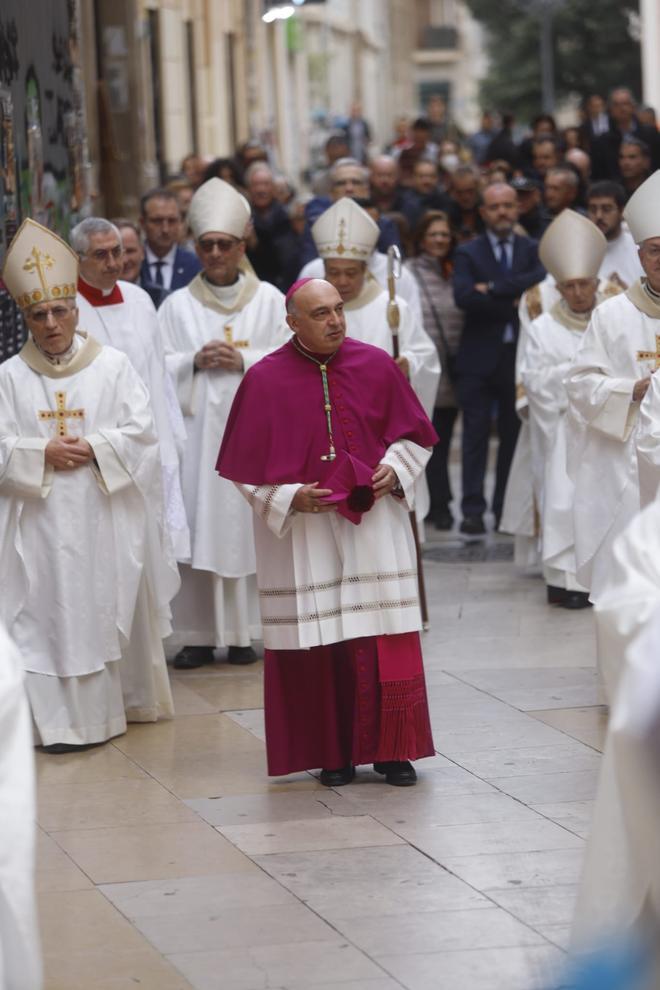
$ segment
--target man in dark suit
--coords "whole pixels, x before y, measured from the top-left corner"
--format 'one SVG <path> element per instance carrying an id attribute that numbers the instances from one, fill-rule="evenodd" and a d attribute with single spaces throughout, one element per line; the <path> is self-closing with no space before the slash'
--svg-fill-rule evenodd
<path id="1" fill-rule="evenodd" d="M 149 294 L 157 307 L 169 293 L 188 284 L 201 269 L 201 264 L 195 254 L 178 246 L 181 223 L 180 209 L 175 193 L 165 189 L 156 189 L 142 196 L 140 221 L 145 237 L 145 257 L 140 268 L 140 284 Z"/>
<path id="2" fill-rule="evenodd" d="M 624 138 L 635 138 L 645 143 L 649 150 L 651 173 L 660 167 L 660 138 L 657 131 L 639 121 L 635 113 L 635 103 L 629 89 L 619 88 L 612 91 L 609 101 L 609 130 L 594 139 L 591 149 L 592 161 L 592 179 L 596 181 L 606 179 L 621 182 L 622 178 L 619 160 L 620 147 Z"/>
<path id="3" fill-rule="evenodd" d="M 518 216 L 518 202 L 515 190 L 507 184 L 499 183 L 486 187 L 480 212 L 486 228 L 485 233 L 458 248 L 455 255 L 454 294 L 457 306 L 465 311 L 465 324 L 456 363 L 458 401 L 463 414 L 462 475 L 463 488 L 461 532 L 472 536 L 485 533 L 483 517 L 487 507 L 483 492 L 492 415 L 496 408 L 499 443 L 492 509 L 498 528 L 505 488 L 517 436 L 519 423 L 515 409 L 515 355 L 518 332 L 518 301 L 524 290 L 544 279 L 545 271 L 538 259 L 536 242 L 512 232 Z"/>

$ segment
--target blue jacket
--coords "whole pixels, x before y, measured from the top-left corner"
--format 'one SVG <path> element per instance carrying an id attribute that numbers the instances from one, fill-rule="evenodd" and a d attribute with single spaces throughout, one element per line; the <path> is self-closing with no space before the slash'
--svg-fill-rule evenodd
<path id="1" fill-rule="evenodd" d="M 500 356 L 506 325 L 512 325 L 516 342 L 519 326 L 518 315 L 518 303 L 523 291 L 545 278 L 545 270 L 539 261 L 536 241 L 516 234 L 514 238 L 511 271 L 505 273 L 496 258 L 487 235 L 483 234 L 457 248 L 454 258 L 453 288 L 456 305 L 465 312 L 465 323 L 456 363 L 456 371 L 460 374 L 488 375 L 495 370 Z M 489 292 L 483 293 L 475 289 L 475 285 L 480 283 L 490 284 Z"/>
<path id="2" fill-rule="evenodd" d="M 177 247 L 174 262 L 174 267 L 171 285 L 169 290 L 155 284 L 146 257 L 143 261 L 140 272 L 139 285 L 148 292 L 157 308 L 168 294 L 180 288 L 187 286 L 203 267 L 195 254 L 181 247 Z"/>

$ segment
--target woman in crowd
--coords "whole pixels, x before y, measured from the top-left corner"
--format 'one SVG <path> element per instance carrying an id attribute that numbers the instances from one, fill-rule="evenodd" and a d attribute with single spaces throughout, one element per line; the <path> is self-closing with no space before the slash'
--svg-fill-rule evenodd
<path id="1" fill-rule="evenodd" d="M 454 242 L 447 215 L 440 211 L 428 211 L 417 226 L 413 239 L 414 257 L 406 263 L 418 282 L 425 330 L 436 342 L 442 369 L 435 404 L 433 422 L 440 439 L 427 466 L 427 472 L 431 501 L 430 519 L 439 530 L 452 529 L 453 517 L 450 508 L 452 497 L 448 468 L 448 461 L 453 429 L 458 413 L 458 408 L 453 386 L 453 367 L 463 327 L 464 314 L 454 305 L 452 279 L 452 257 Z"/>

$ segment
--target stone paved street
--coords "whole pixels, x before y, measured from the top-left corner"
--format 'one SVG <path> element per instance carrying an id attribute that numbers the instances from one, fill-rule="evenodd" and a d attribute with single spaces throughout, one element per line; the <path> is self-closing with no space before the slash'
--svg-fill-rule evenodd
<path id="1" fill-rule="evenodd" d="M 226 666 L 175 675 L 176 721 L 135 727 L 113 743 L 76 756 L 39 756 L 39 885 L 48 990 L 101 990 L 134 986 L 157 990 L 550 990 L 559 985 L 605 725 L 596 680 L 592 613 L 549 609 L 541 580 L 515 574 L 505 537 L 466 547 L 455 536 L 432 536 L 426 568 L 432 622 L 424 647 L 437 757 L 418 764 L 420 779 L 416 789 L 390 789 L 369 769 L 363 768 L 351 786 L 329 792 L 309 773 L 270 782 L 265 774 L 261 669 Z"/>

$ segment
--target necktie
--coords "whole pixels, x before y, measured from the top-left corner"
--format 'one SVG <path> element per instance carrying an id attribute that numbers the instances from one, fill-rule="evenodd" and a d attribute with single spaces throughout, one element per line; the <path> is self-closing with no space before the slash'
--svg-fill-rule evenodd
<path id="1" fill-rule="evenodd" d="M 500 239 L 497 244 L 498 248 L 498 261 L 501 268 L 505 271 L 509 272 L 509 266 L 507 250 L 507 241 L 504 239 Z"/>
<path id="2" fill-rule="evenodd" d="M 163 274 L 162 269 L 166 263 L 161 260 L 159 260 L 155 262 L 154 261 L 153 266 L 155 270 L 155 275 L 154 280 L 156 285 L 160 287 L 164 287 Z"/>

